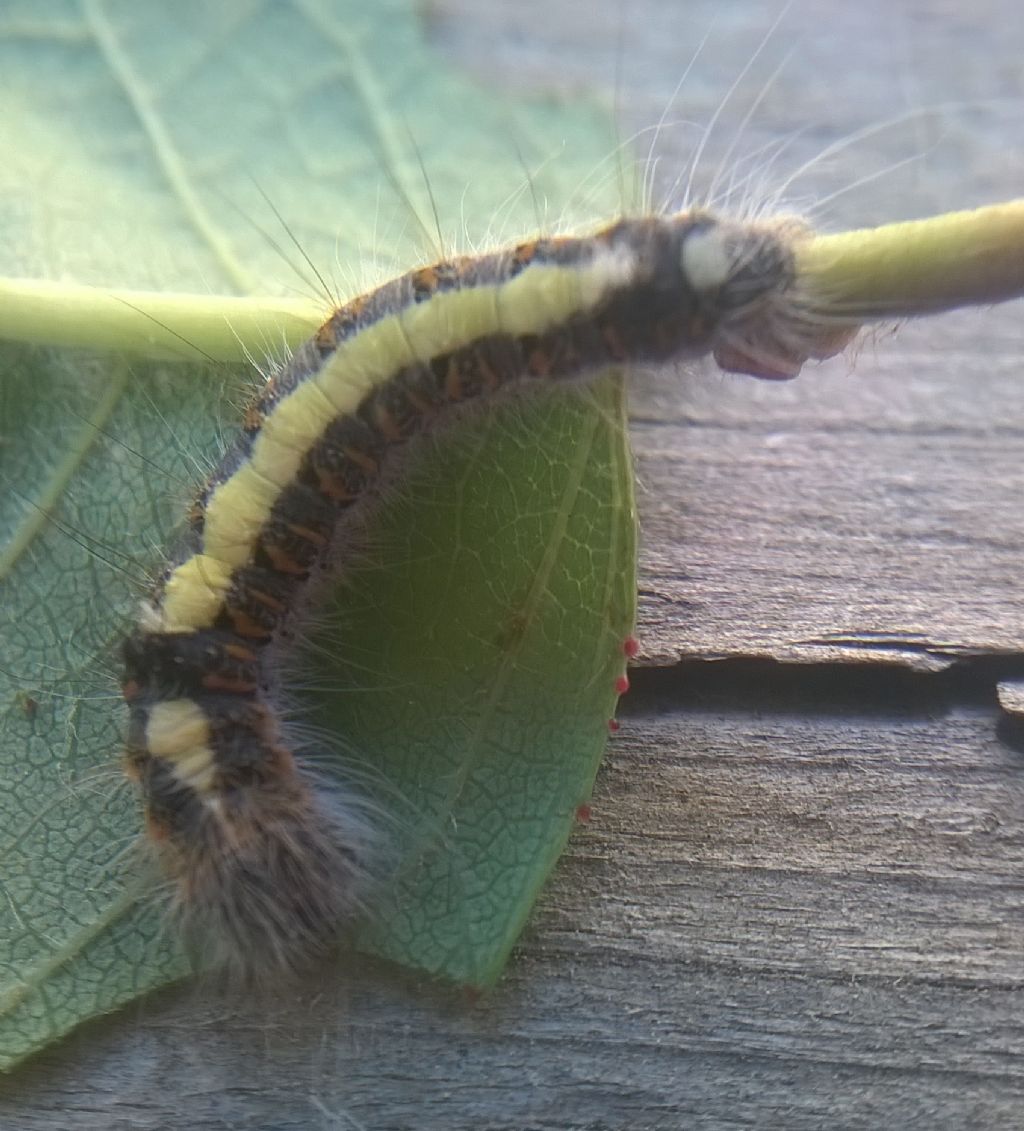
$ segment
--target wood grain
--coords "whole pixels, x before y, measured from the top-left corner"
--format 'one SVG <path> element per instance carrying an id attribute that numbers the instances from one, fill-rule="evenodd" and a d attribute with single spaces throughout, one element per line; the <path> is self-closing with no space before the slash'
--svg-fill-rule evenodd
<path id="1" fill-rule="evenodd" d="M 642 636 L 645 660 L 595 794 L 593 822 L 574 839 L 500 988 L 480 1000 L 358 958 L 338 979 L 304 987 L 284 1002 L 225 1002 L 186 988 L 87 1027 L 2 1084 L 0 1125 L 21 1131 L 49 1128 L 663 1129 L 693 1128 L 1011 1128 L 1024 1126 L 1024 749 L 1020 728 L 999 724 L 997 681 L 1007 705 L 1018 702 L 1024 629 L 1024 390 L 1020 304 L 906 327 L 783 387 L 705 373 L 661 373 L 638 381 L 634 433 L 643 490 Z M 1012 0 L 828 3 L 796 3 L 717 122 L 703 164 L 713 171 L 778 60 L 801 33 L 793 58 L 763 97 L 737 151 L 787 143 L 782 176 L 851 132 L 932 104 L 945 109 L 869 135 L 817 165 L 789 194 L 817 199 L 916 154 L 916 159 L 833 200 L 832 226 L 896 219 L 1021 193 L 1024 25 Z M 619 99 L 626 131 L 654 122 L 718 12 L 671 116 L 707 121 L 771 27 L 777 6 L 520 0 L 515 6 L 451 1 L 431 8 L 431 33 L 449 61 L 511 88 L 610 86 L 622 51 Z M 682 129 L 659 138 L 663 169 L 678 168 L 695 135 Z"/>
<path id="2" fill-rule="evenodd" d="M 806 688 L 804 674 L 729 673 L 721 687 L 682 669 L 659 674 L 635 701 L 599 782 L 591 825 L 575 838 L 500 989 L 477 1001 L 365 961 L 331 984 L 310 986 L 287 1002 L 228 1003 L 185 991 L 95 1025 L 33 1062 L 16 1081 L 23 1099 L 0 1109 L 21 1114 L 17 1127 L 131 1127 L 616 1128 L 877 1126 L 884 1118 L 901 1127 L 1014 1127 L 1024 1095 L 1024 997 L 1020 932 L 1024 854 L 1024 758 L 992 737 L 992 708 L 938 698 L 916 677 L 883 709 L 874 685 L 853 693 L 841 671 Z"/>
<path id="3" fill-rule="evenodd" d="M 650 661 L 747 655 L 803 662 L 888 662 L 933 671 L 960 657 L 1021 653 L 1024 633 L 1019 564 L 1024 558 L 1024 391 L 1020 352 L 992 355 L 972 318 L 964 327 L 907 326 L 885 351 L 849 372 L 842 363 L 810 369 L 786 389 L 718 382 L 713 391 L 698 376 L 680 398 L 662 390 L 666 375 L 638 403 L 634 435 L 641 481 L 644 543 L 640 637 Z M 1019 319 L 1019 306 L 986 312 L 993 327 Z"/>

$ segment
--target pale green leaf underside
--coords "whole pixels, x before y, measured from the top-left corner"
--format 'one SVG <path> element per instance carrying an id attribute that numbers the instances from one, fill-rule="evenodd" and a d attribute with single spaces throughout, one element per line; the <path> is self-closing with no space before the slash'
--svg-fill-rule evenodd
<path id="1" fill-rule="evenodd" d="M 323 728 L 323 765 L 352 780 L 386 812 L 400 867 L 357 945 L 415 967 L 477 985 L 494 980 L 586 796 L 602 750 L 634 601 L 634 517 L 619 379 L 609 377 L 591 389 L 520 397 L 461 429 L 443 430 L 421 448 L 368 531 L 357 564 L 338 588 L 301 670 L 296 718 Z M 510 237 L 537 227 L 517 148 L 531 169 L 566 145 L 574 158 L 545 166 L 538 195 L 563 202 L 609 151 L 592 115 L 500 104 L 442 70 L 403 4 L 83 4 L 6 6 L 0 21 L 0 59 L 7 111 L 0 118 L 0 273 L 169 290 L 266 291 L 287 281 L 287 268 L 244 216 L 277 230 L 249 176 L 254 177 L 333 281 L 361 283 L 363 254 L 387 271 L 431 257 L 401 239 L 418 231 L 380 171 L 383 160 L 417 210 L 430 212 L 408 136 L 416 138 L 448 233 L 473 216 L 478 237 L 494 217 Z M 117 691 L 117 645 L 192 493 L 234 422 L 247 375 L 10 345 L 0 348 L 0 587 L 0 853 L 0 1065 L 9 1065 L 80 1022 L 188 971 L 154 904 L 152 879 L 137 869 L 138 803 L 117 769 L 124 712 Z"/>

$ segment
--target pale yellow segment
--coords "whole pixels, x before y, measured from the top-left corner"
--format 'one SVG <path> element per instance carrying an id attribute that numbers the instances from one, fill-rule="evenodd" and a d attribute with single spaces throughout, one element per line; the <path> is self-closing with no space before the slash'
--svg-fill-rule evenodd
<path id="1" fill-rule="evenodd" d="M 264 420 L 248 460 L 227 480 L 216 488 L 207 502 L 204 514 L 203 548 L 205 553 L 237 568 L 249 561 L 255 542 L 282 490 L 295 480 L 303 458 L 336 414 L 306 381 L 282 400 Z"/>
<path id="2" fill-rule="evenodd" d="M 336 416 L 340 418 L 352 413 L 375 384 L 364 371 L 355 375 L 347 371 L 345 366 L 336 364 L 334 354 L 327 359 L 323 368 L 307 384 L 312 387 L 335 408 Z"/>
<path id="3" fill-rule="evenodd" d="M 448 353 L 479 337 L 494 333 L 496 329 L 496 293 L 500 288 L 496 286 L 480 286 L 465 290 L 455 290 L 436 294 L 427 302 L 410 305 L 399 316 L 405 335 L 418 359 L 425 362 L 434 357 Z"/>
<path id="4" fill-rule="evenodd" d="M 571 271 L 577 280 L 579 309 L 590 309 L 599 303 L 610 290 L 627 285 L 636 278 L 637 260 L 635 253 L 627 246 L 601 249 L 587 269 Z M 567 315 L 575 312 L 570 310 Z"/>
<path id="5" fill-rule="evenodd" d="M 233 568 L 238 568 L 248 561 L 259 532 L 265 523 L 272 507 L 282 489 L 259 469 L 254 459 L 249 459 L 227 480 L 216 488 L 208 500 L 204 514 L 203 544 L 204 554 L 217 559 Z M 279 455 L 278 446 L 272 445 L 272 455 Z M 293 476 L 299 463 L 295 460 Z"/>
<path id="6" fill-rule="evenodd" d="M 626 284 L 634 277 L 636 266 L 635 256 L 626 248 L 600 250 L 586 266 L 565 267 L 551 264 L 535 264 L 498 289 L 498 315 L 501 331 L 513 335 L 539 333 L 581 312 L 591 310 L 612 290 Z"/>
<path id="7" fill-rule="evenodd" d="M 263 421 L 250 460 L 264 477 L 283 488 L 293 481 L 303 458 L 337 414 L 323 397 L 309 394 L 310 380 L 301 384 L 279 404 Z"/>
<path id="8" fill-rule="evenodd" d="M 208 719 L 204 711 L 191 699 L 181 698 L 157 703 L 150 708 L 147 722 L 146 735 L 147 750 L 153 755 L 172 761 L 196 749 L 207 745 L 210 738 Z"/>
<path id="9" fill-rule="evenodd" d="M 210 735 L 208 718 L 196 702 L 189 699 L 176 699 L 155 704 L 150 710 L 147 722 L 146 734 L 147 750 L 154 756 L 162 758 L 174 764 L 176 778 L 201 792 L 209 792 L 214 788 L 215 764 L 214 755 L 209 746 Z"/>
<path id="10" fill-rule="evenodd" d="M 588 269 L 575 268 L 571 269 L 547 264 L 535 264 L 499 288 L 497 298 L 499 331 L 515 336 L 540 332 L 589 306 L 583 300 L 581 287 L 584 275 L 593 270 L 593 265 Z"/>
<path id="11" fill-rule="evenodd" d="M 380 385 L 401 368 L 411 365 L 418 360 L 413 353 L 398 316 L 391 315 L 356 333 L 354 337 L 340 344 L 327 360 L 315 379 L 319 387 L 334 407 L 338 416 L 353 412 L 371 389 Z"/>
<path id="12" fill-rule="evenodd" d="M 194 631 L 201 628 L 212 626 L 223 605 L 225 595 L 230 585 L 234 568 L 224 561 L 199 553 L 184 562 L 174 570 L 165 587 L 160 609 L 161 630 L 169 633 Z"/>
<path id="13" fill-rule="evenodd" d="M 283 489 L 294 480 L 297 475 L 306 451 L 311 447 L 319 435 L 320 431 L 312 431 L 304 447 L 297 447 L 301 440 L 291 429 L 267 427 L 273 418 L 268 416 L 254 442 L 247 466 L 266 485 L 260 492 L 260 504 L 267 515 Z M 307 402 L 312 401 L 303 385 L 291 396 Z M 316 421 L 310 416 L 306 422 L 312 427 Z M 293 414 L 302 406 L 292 405 Z"/>
<path id="14" fill-rule="evenodd" d="M 190 786 L 200 793 L 212 793 L 216 788 L 216 770 L 213 752 L 207 747 L 199 747 L 176 760 L 174 764 L 176 776 L 182 784 Z"/>

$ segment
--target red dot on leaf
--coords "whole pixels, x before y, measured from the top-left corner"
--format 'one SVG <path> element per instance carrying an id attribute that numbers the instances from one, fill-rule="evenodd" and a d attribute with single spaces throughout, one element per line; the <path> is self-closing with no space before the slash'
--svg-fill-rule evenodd
<path id="1" fill-rule="evenodd" d="M 624 695 L 629 689 L 630 685 L 628 677 L 624 673 L 615 680 L 615 690 L 618 695 Z"/>
<path id="2" fill-rule="evenodd" d="M 631 635 L 627 637 L 623 645 L 623 651 L 626 656 L 631 659 L 636 657 L 640 650 L 640 644 L 637 638 Z"/>

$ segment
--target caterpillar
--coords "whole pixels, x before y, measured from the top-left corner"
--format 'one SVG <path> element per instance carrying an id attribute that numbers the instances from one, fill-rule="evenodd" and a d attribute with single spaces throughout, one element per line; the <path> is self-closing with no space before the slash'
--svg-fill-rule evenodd
<path id="1" fill-rule="evenodd" d="M 123 694 L 129 710 L 125 766 L 142 791 L 148 832 L 174 890 L 174 904 L 189 937 L 208 959 L 247 979 L 299 970 L 330 947 L 340 928 L 358 914 L 372 868 L 373 835 L 356 809 L 324 798 L 285 740 L 273 703 L 273 655 L 321 569 L 333 558 L 343 557 L 361 507 L 383 483 L 400 452 L 436 425 L 529 384 L 581 380 L 612 365 L 714 356 L 721 368 L 772 379 L 794 376 L 804 361 L 838 353 L 852 329 L 818 317 L 799 284 L 792 251 L 803 230 L 792 221 L 736 224 L 699 209 L 668 216 L 622 219 L 588 236 L 538 239 L 497 253 L 449 259 L 410 272 L 338 308 L 307 343 L 273 373 L 246 412 L 241 431 L 197 497 L 184 539 L 123 648 Z"/>

